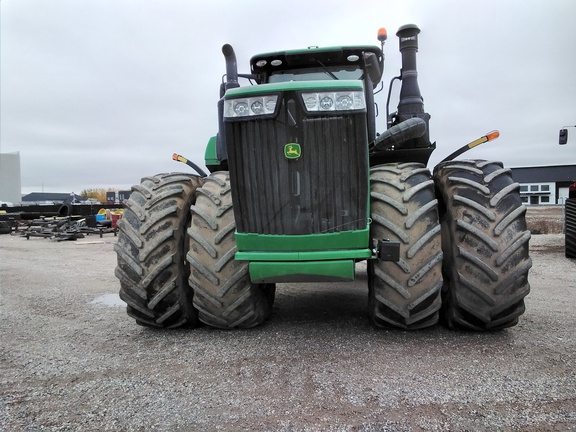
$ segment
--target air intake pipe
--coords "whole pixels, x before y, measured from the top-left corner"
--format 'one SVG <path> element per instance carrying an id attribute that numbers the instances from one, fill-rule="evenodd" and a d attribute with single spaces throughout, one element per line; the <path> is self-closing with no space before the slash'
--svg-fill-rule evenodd
<path id="1" fill-rule="evenodd" d="M 414 117 L 422 119 L 426 124 L 426 130 L 424 134 L 403 144 L 402 148 L 425 147 L 430 147 L 429 130 L 429 123 L 430 115 L 424 111 L 424 106 L 417 79 L 418 75 L 417 71 L 416 54 L 418 50 L 418 35 L 421 31 L 415 24 L 408 24 L 400 27 L 396 34 L 399 38 L 399 47 L 402 57 L 401 82 L 402 82 L 395 122 L 393 123 L 398 124 Z"/>

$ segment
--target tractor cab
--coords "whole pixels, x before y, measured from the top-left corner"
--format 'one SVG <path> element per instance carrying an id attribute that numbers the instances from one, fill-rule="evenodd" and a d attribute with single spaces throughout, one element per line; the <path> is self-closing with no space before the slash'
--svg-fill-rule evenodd
<path id="1" fill-rule="evenodd" d="M 273 52 L 255 55 L 250 62 L 250 74 L 238 73 L 235 53 L 230 45 L 224 45 L 223 50 L 226 61 L 226 81 L 222 83 L 220 91 L 221 98 L 218 104 L 219 112 L 219 132 L 207 147 L 206 164 L 211 172 L 230 169 L 229 149 L 236 145 L 226 140 L 237 140 L 225 135 L 226 123 L 275 118 L 281 122 L 279 117 L 280 111 L 287 112 L 289 124 L 301 126 L 305 118 L 362 112 L 365 125 L 358 127 L 366 132 L 366 138 L 355 140 L 356 144 L 373 142 L 376 138 L 376 109 L 374 99 L 374 88 L 381 82 L 384 59 L 381 48 L 376 46 L 312 47 L 305 49 Z M 240 87 L 238 77 L 250 79 L 258 85 Z M 287 96 L 291 92 L 295 97 Z"/>
<path id="2" fill-rule="evenodd" d="M 326 48 L 310 47 L 304 50 L 283 51 L 256 55 L 250 60 L 251 72 L 257 77 L 256 81 L 260 83 L 272 83 L 296 81 L 335 80 L 357 80 L 370 77 L 372 86 L 378 85 L 382 75 L 383 58 L 381 49 L 374 46 L 352 46 L 350 47 L 332 47 Z"/>
<path id="3" fill-rule="evenodd" d="M 258 83 L 312 82 L 324 80 L 351 81 L 363 81 L 367 125 L 368 141 L 373 142 L 376 137 L 374 89 L 381 81 L 384 65 L 384 58 L 381 47 L 366 45 L 364 46 L 327 47 L 310 47 L 306 49 L 274 52 L 253 56 L 250 62 L 251 70 Z M 333 101 L 326 99 L 318 101 L 318 111 L 330 110 L 333 103 L 345 106 L 353 102 L 344 96 L 340 101 Z"/>

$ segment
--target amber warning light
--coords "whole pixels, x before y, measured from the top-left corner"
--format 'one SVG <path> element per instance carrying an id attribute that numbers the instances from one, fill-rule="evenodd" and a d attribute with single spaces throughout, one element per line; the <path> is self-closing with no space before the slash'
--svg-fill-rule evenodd
<path id="1" fill-rule="evenodd" d="M 384 42 L 386 41 L 387 37 L 387 31 L 384 27 L 380 27 L 378 31 L 378 40 L 383 43 Z"/>
<path id="2" fill-rule="evenodd" d="M 489 142 L 490 141 L 499 137 L 500 134 L 499 131 L 495 130 L 486 135 L 486 136 Z"/>
<path id="3" fill-rule="evenodd" d="M 479 138 L 471 142 L 460 148 L 445 158 L 440 163 L 452 160 L 456 157 L 467 151 L 477 146 L 486 142 L 491 141 L 499 137 L 500 133 L 496 129 Z"/>

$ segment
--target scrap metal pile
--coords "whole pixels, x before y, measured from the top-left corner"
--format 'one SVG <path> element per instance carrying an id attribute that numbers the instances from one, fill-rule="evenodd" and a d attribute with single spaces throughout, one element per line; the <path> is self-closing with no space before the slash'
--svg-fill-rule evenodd
<path id="1" fill-rule="evenodd" d="M 94 217 L 88 217 L 84 218 L 71 216 L 67 217 L 43 217 L 28 221 L 21 221 L 16 224 L 14 233 L 30 239 L 30 237 L 42 237 L 57 241 L 67 241 L 80 239 L 88 235 L 99 235 L 101 239 L 104 234 L 113 233 L 115 237 L 117 234 L 117 229 L 109 220 L 100 222 L 96 222 Z"/>
<path id="2" fill-rule="evenodd" d="M 6 234 L 19 235 L 28 239 L 35 237 L 47 238 L 58 241 L 75 240 L 82 238 L 88 235 L 99 235 L 101 239 L 104 234 L 113 233 L 115 237 L 117 233 L 116 223 L 122 218 L 123 209 L 116 206 L 104 205 L 96 212 L 92 205 L 76 205 L 72 206 L 64 205 L 38 205 L 36 206 L 7 207 L 0 210 L 0 234 Z"/>

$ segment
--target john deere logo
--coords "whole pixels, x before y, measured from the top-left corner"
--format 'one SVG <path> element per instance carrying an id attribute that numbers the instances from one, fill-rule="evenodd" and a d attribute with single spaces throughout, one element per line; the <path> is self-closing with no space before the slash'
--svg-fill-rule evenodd
<path id="1" fill-rule="evenodd" d="M 291 159 L 296 159 L 300 157 L 301 155 L 301 146 L 297 143 L 290 143 L 285 145 L 284 150 L 284 154 L 286 158 Z"/>

